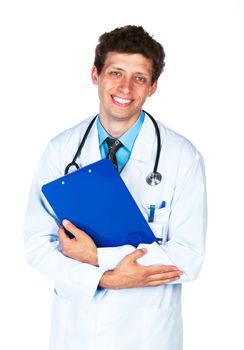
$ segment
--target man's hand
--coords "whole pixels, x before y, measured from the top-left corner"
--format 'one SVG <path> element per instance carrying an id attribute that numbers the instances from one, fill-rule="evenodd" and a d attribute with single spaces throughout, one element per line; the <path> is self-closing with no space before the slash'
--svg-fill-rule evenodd
<path id="1" fill-rule="evenodd" d="M 136 260 L 146 254 L 147 250 L 143 248 L 144 249 L 139 249 L 129 254 L 124 258 L 121 261 L 114 270 L 111 270 L 104 273 L 100 281 L 99 286 L 103 288 L 113 289 L 134 288 L 154 286 L 158 286 L 172 282 L 180 278 L 182 273 L 177 267 L 169 265 L 153 266 L 144 266 L 139 264 Z"/>
<path id="2" fill-rule="evenodd" d="M 59 238 L 62 248 L 62 253 L 66 256 L 81 262 L 86 263 L 93 265 L 98 265 L 97 248 L 94 242 L 90 236 L 83 231 L 77 228 L 77 227 L 67 220 L 64 220 L 63 223 L 64 228 L 60 226 L 59 233 Z M 76 237 L 72 239 L 65 232 L 64 227 Z"/>

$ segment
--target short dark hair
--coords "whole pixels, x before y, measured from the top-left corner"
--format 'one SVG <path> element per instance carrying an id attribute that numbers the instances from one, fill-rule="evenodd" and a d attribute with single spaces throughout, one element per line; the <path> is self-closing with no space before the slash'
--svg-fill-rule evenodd
<path id="1" fill-rule="evenodd" d="M 123 27 L 119 27 L 109 32 L 106 32 L 100 36 L 98 45 L 96 46 L 95 53 L 95 57 L 94 64 L 97 69 L 99 75 L 103 68 L 106 58 L 106 57 L 109 52 L 127 53 L 138 53 L 143 55 L 148 59 L 152 61 L 152 84 L 157 80 L 162 72 L 165 65 L 164 58 L 165 60 L 165 53 L 162 45 L 158 42 L 151 36 L 140 26 L 128 25 Z"/>

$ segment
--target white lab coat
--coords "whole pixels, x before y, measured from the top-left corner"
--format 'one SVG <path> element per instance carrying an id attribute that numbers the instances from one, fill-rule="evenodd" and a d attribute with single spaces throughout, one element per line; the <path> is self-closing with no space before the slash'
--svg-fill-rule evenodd
<path id="1" fill-rule="evenodd" d="M 184 272 L 180 280 L 164 286 L 116 290 L 97 289 L 101 277 L 105 270 L 113 268 L 125 255 L 134 250 L 131 246 L 98 249 L 99 267 L 92 266 L 63 256 L 60 250 L 57 233 L 59 224 L 53 212 L 41 193 L 41 186 L 46 183 L 63 175 L 65 167 L 71 160 L 76 151 L 90 120 L 88 119 L 51 140 L 40 162 L 34 177 L 25 224 L 25 255 L 30 264 L 38 270 L 53 279 L 55 283 L 51 325 L 50 350 L 165 350 L 182 350 L 181 283 L 196 279 L 202 265 L 204 253 L 206 224 L 206 191 L 203 159 L 200 154 L 188 140 L 159 123 L 162 142 L 161 153 L 158 170 L 162 175 L 162 182 L 156 186 L 149 186 L 144 179 L 152 171 L 155 160 L 157 141 L 154 127 L 150 119 L 145 115 L 145 120 L 136 141 L 129 161 L 123 170 L 121 176 L 135 199 L 144 216 L 148 219 L 148 208 L 152 203 L 157 206 L 154 222 L 150 224 L 156 236 L 163 238 L 164 244 L 160 246 L 156 243 L 147 246 L 148 252 L 139 262 L 146 265 L 157 264 L 175 265 Z M 98 142 L 96 122 L 91 130 L 78 162 L 83 166 L 101 159 Z M 99 209 L 94 202 L 94 217 Z M 162 201 L 166 202 L 165 208 L 159 208 Z"/>

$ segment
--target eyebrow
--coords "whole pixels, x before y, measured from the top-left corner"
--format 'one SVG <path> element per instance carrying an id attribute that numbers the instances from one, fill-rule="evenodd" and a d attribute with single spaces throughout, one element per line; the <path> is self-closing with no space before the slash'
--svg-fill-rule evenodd
<path id="1" fill-rule="evenodd" d="M 122 72 L 126 71 L 122 68 L 114 66 L 113 66 L 108 69 L 114 69 L 120 71 L 124 71 Z M 149 76 L 149 74 L 148 74 L 144 72 L 145 73 L 141 72 L 136 72 L 132 74 L 137 74 L 147 76 Z"/>
<path id="2" fill-rule="evenodd" d="M 113 66 L 109 68 L 123 71 L 125 70 L 119 67 Z"/>

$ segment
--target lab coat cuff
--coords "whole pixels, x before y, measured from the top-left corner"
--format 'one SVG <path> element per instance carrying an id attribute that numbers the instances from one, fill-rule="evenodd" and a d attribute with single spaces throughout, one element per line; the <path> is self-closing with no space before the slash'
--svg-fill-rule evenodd
<path id="1" fill-rule="evenodd" d="M 84 274 L 81 273 L 79 277 L 78 278 L 78 274 L 76 274 L 77 279 L 76 281 L 74 274 L 73 277 L 73 284 L 79 291 L 81 298 L 84 298 L 90 300 L 97 297 L 99 294 L 99 288 L 98 288 L 101 278 L 105 271 L 105 269 L 85 263 L 81 265 L 83 269 L 83 272 L 86 271 L 84 279 Z"/>
<path id="2" fill-rule="evenodd" d="M 98 262 L 99 266 L 103 269 L 108 270 L 114 269 L 121 260 L 128 254 L 134 251 L 135 249 L 133 246 L 129 245 L 123 245 L 125 246 L 112 247 L 98 248 L 97 250 L 98 258 Z"/>

